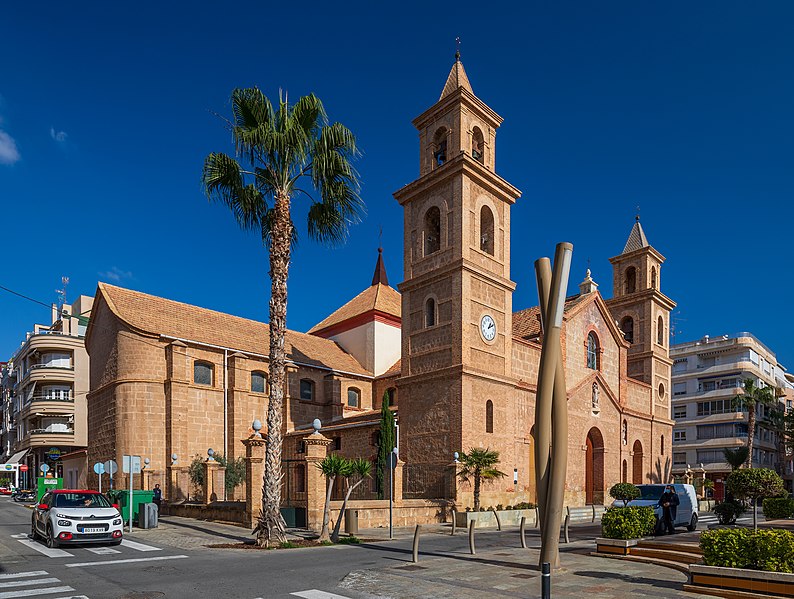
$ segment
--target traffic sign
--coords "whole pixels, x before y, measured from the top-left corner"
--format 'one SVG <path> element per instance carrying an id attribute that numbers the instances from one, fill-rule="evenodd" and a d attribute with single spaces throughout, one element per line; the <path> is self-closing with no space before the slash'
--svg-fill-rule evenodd
<path id="1" fill-rule="evenodd" d="M 105 473 L 105 467 L 103 463 L 99 462 L 98 462 L 94 464 L 93 469 L 96 474 L 100 475 Z"/>
<path id="2" fill-rule="evenodd" d="M 14 469 L 14 466 L 11 464 L 5 464 L 4 467 L 4 469 L 9 471 Z"/>
<path id="3" fill-rule="evenodd" d="M 122 472 L 126 474 L 132 473 L 133 474 L 141 474 L 141 456 L 134 456 L 124 455 L 123 457 Z"/>
<path id="4" fill-rule="evenodd" d="M 49 459 L 53 461 L 57 461 L 61 456 L 61 451 L 58 447 L 53 447 L 48 451 L 47 455 Z"/>
<path id="5" fill-rule="evenodd" d="M 112 476 L 118 471 L 118 467 L 117 463 L 113 460 L 109 460 L 103 463 L 104 472 L 108 473 Z"/>
<path id="6" fill-rule="evenodd" d="M 23 464 L 19 466 L 19 471 L 22 472 L 27 472 L 29 468 L 26 464 Z"/>
<path id="7" fill-rule="evenodd" d="M 46 474 L 50 469 L 50 467 L 45 463 L 44 463 L 40 465 L 39 469 L 40 469 L 42 473 Z"/>

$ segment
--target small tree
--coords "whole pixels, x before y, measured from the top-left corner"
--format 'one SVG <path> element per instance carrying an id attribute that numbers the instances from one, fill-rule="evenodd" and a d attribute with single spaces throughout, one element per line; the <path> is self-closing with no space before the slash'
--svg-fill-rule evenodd
<path id="1" fill-rule="evenodd" d="M 206 459 L 197 453 L 192 459 L 188 469 L 188 476 L 190 481 L 194 488 L 194 495 L 200 493 L 204 485 L 204 469 L 203 464 Z"/>
<path id="2" fill-rule="evenodd" d="M 372 466 L 368 460 L 360 458 L 350 460 L 346 460 L 347 464 L 343 474 L 348 484 L 347 490 L 331 536 L 331 541 L 335 543 L 339 541 L 339 533 L 343 516 L 345 512 L 348 501 L 354 489 L 360 485 L 365 479 L 369 478 L 371 474 Z M 352 485 L 350 481 L 354 481 Z"/>
<path id="3" fill-rule="evenodd" d="M 233 493 L 234 489 L 241 485 L 245 480 L 245 463 L 244 458 L 240 457 L 229 460 L 222 454 L 214 454 L 215 461 L 225 468 L 225 488 L 227 497 Z"/>
<path id="4" fill-rule="evenodd" d="M 388 471 L 390 463 L 390 456 L 395 445 L 395 423 L 393 411 L 389 409 L 388 392 L 385 392 L 382 400 L 377 459 L 376 468 L 376 490 L 378 499 L 384 499 L 385 495 L 385 481 L 388 476 Z"/>
<path id="5" fill-rule="evenodd" d="M 784 484 L 782 478 L 771 469 L 759 468 L 737 469 L 727 477 L 726 486 L 733 495 L 741 499 L 751 499 L 753 506 L 753 517 L 754 529 L 757 530 L 757 500 L 777 496 L 784 492 Z"/>
<path id="6" fill-rule="evenodd" d="M 732 471 L 741 468 L 745 463 L 749 454 L 749 450 L 747 446 L 742 446 L 734 449 L 726 448 L 722 450 L 726 461 L 731 467 Z"/>
<path id="7" fill-rule="evenodd" d="M 610 487 L 609 494 L 613 499 L 623 501 L 625 508 L 630 501 L 637 499 L 642 495 L 638 487 L 630 483 L 618 483 Z"/>
<path id="8" fill-rule="evenodd" d="M 324 511 L 322 528 L 318 542 L 330 541 L 329 527 L 330 517 L 331 512 L 330 505 L 334 484 L 337 477 L 345 477 L 349 467 L 348 460 L 336 453 L 332 453 L 316 465 L 325 477 L 327 481 L 327 490 Z"/>
<path id="9" fill-rule="evenodd" d="M 459 456 L 461 467 L 458 476 L 462 482 L 468 482 L 473 479 L 474 487 L 473 491 L 474 511 L 479 511 L 480 507 L 480 489 L 482 480 L 491 480 L 507 476 L 504 472 L 499 471 L 496 467 L 499 463 L 499 452 L 487 449 L 475 448 L 471 448 L 468 453 L 461 452 Z"/>

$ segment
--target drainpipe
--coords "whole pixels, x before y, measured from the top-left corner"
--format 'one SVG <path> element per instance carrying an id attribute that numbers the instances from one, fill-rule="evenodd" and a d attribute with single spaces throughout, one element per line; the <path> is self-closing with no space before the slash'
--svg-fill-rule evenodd
<path id="1" fill-rule="evenodd" d="M 223 442 L 224 446 L 224 455 L 228 463 L 229 456 L 228 453 L 228 376 L 228 350 L 224 348 L 224 369 L 223 384 L 224 418 Z M 227 501 L 226 490 L 226 486 L 224 483 L 223 494 L 224 501 Z"/>

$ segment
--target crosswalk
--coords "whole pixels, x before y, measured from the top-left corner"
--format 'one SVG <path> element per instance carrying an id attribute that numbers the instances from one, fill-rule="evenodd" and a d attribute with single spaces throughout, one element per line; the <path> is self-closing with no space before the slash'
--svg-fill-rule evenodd
<path id="1" fill-rule="evenodd" d="M 18 599 L 28 597 L 41 597 L 45 599 L 89 599 L 84 595 L 73 595 L 75 589 L 43 570 L 25 572 L 0 574 L 0 599 Z"/>

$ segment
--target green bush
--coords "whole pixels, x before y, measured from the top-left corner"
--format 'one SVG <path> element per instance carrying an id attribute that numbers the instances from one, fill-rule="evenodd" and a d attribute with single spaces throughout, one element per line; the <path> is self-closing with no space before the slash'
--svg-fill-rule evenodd
<path id="1" fill-rule="evenodd" d="M 768 498 L 763 500 L 763 513 L 767 519 L 782 519 L 794 517 L 794 499 L 786 497 L 784 498 Z"/>
<path id="2" fill-rule="evenodd" d="M 772 470 L 764 468 L 750 468 L 732 471 L 727 477 L 726 484 L 728 491 L 740 499 L 749 499 L 754 501 L 759 498 L 774 497 L 784 492 L 784 484 L 782 478 Z"/>
<path id="3" fill-rule="evenodd" d="M 640 538 L 652 534 L 656 524 L 656 520 L 653 508 L 648 506 L 632 506 L 628 507 L 613 507 L 607 508 L 601 519 L 602 536 L 606 538 L 619 539 L 631 539 Z"/>
<path id="4" fill-rule="evenodd" d="M 628 483 L 617 483 L 610 488 L 609 493 L 610 497 L 616 500 L 623 501 L 625 506 L 631 501 L 637 499 L 641 496 L 640 490 L 634 484 Z"/>
<path id="5" fill-rule="evenodd" d="M 355 536 L 351 536 L 347 537 L 342 537 L 338 540 L 337 544 L 359 544 L 361 543 L 361 539 Z"/>
<path id="6" fill-rule="evenodd" d="M 538 506 L 534 503 L 530 502 L 520 502 L 511 507 L 513 508 L 512 509 L 518 510 L 527 509 L 533 509 L 537 507 Z"/>
<path id="7" fill-rule="evenodd" d="M 790 573 L 794 573 L 794 532 L 780 529 L 773 529 L 754 531 L 750 529 L 724 529 L 702 531 L 700 542 L 705 565 Z"/>
<path id="8" fill-rule="evenodd" d="M 735 500 L 730 500 L 718 504 L 714 507 L 713 511 L 717 517 L 720 524 L 726 525 L 735 523 L 737 518 L 745 511 L 744 506 Z"/>

